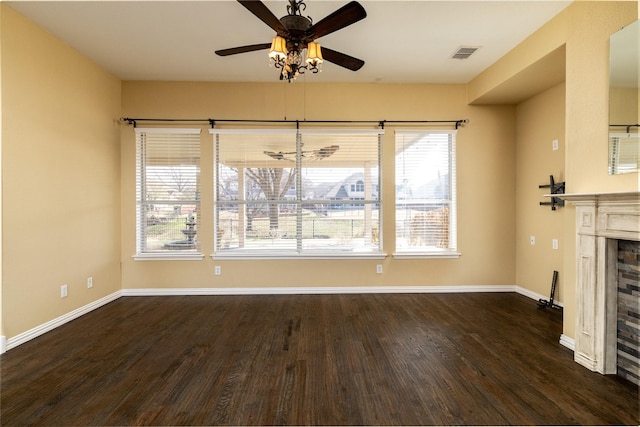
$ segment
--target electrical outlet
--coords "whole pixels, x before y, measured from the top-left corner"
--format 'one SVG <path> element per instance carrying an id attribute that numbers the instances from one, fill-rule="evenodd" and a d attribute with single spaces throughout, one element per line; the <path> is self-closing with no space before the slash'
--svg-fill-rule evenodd
<path id="1" fill-rule="evenodd" d="M 383 271 L 383 266 L 379 264 L 376 267 L 376 272 L 377 274 L 381 274 Z"/>
<path id="2" fill-rule="evenodd" d="M 552 247 L 555 251 L 556 250 L 559 248 L 559 244 L 558 239 L 552 239 Z"/>
<path id="3" fill-rule="evenodd" d="M 214 274 L 218 276 L 221 275 L 221 266 L 215 266 L 214 270 Z"/>
<path id="4" fill-rule="evenodd" d="M 66 298 L 68 294 L 68 286 L 69 285 L 65 284 L 61 286 L 60 293 L 60 297 L 62 298 Z"/>
<path id="5" fill-rule="evenodd" d="M 531 235 L 530 238 L 530 243 L 531 245 L 535 245 L 535 236 Z"/>
<path id="6" fill-rule="evenodd" d="M 556 139 L 555 138 L 552 142 L 552 149 L 553 151 L 557 151 L 559 148 L 559 141 Z"/>
<path id="7" fill-rule="evenodd" d="M 92 288 L 93 286 L 93 279 L 92 277 L 88 277 L 87 280 L 87 288 Z"/>

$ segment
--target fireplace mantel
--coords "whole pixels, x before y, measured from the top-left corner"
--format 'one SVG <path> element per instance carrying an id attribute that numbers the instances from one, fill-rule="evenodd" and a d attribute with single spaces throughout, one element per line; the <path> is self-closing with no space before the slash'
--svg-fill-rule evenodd
<path id="1" fill-rule="evenodd" d="M 555 195 L 576 206 L 576 322 L 574 360 L 591 370 L 606 374 L 616 373 L 617 270 L 617 239 L 640 241 L 640 192 L 614 192 L 609 193 L 582 193 Z"/>
<path id="2" fill-rule="evenodd" d="M 552 195 L 554 196 L 571 202 L 576 201 L 600 200 L 607 201 L 622 201 L 626 200 L 630 201 L 635 200 L 637 201 L 640 196 L 640 192 L 636 191 L 628 191 L 626 192 L 610 192 L 588 193 L 578 193 L 556 194 Z"/>

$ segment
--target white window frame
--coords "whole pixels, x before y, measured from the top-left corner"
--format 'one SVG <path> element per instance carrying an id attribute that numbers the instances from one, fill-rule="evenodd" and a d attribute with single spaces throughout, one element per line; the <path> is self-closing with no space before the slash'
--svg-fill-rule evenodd
<path id="1" fill-rule="evenodd" d="M 137 261 L 172 260 L 201 260 L 205 257 L 201 252 L 199 242 L 194 249 L 181 249 L 151 250 L 146 247 L 146 232 L 148 225 L 146 216 L 144 213 L 149 205 L 158 204 L 158 205 L 187 204 L 196 206 L 197 218 L 195 229 L 199 232 L 201 220 L 199 182 L 196 182 L 195 199 L 181 200 L 177 202 L 169 198 L 165 199 L 146 200 L 146 183 L 143 179 L 144 171 L 147 166 L 146 144 L 144 142 L 147 135 L 176 135 L 177 140 L 186 135 L 197 135 L 198 141 L 198 158 L 201 159 L 200 148 L 201 128 L 135 128 L 136 140 L 136 253 L 132 258 Z M 198 169 L 201 166 L 198 161 Z M 185 223 L 185 229 L 189 227 Z"/>
<path id="2" fill-rule="evenodd" d="M 296 151 L 300 152 L 302 148 L 304 135 L 321 134 L 339 134 L 343 135 L 354 134 L 374 134 L 378 136 L 377 158 L 378 172 L 378 178 L 373 187 L 378 190 L 376 204 L 379 208 L 379 226 L 378 237 L 379 241 L 377 250 L 370 250 L 359 252 L 355 250 L 332 250 L 322 249 L 318 250 L 302 249 L 299 243 L 296 251 L 290 250 L 267 249 L 263 250 L 243 250 L 225 251 L 217 250 L 210 256 L 214 259 L 346 259 L 358 258 L 383 259 L 387 256 L 382 251 L 382 205 L 381 184 L 382 180 L 381 163 L 381 135 L 385 133 L 383 129 L 368 130 L 356 129 L 265 129 L 209 129 L 213 137 L 214 151 L 214 192 L 217 191 L 218 158 L 217 139 L 219 135 L 230 134 L 291 133 L 296 134 Z M 214 248 L 218 248 L 219 244 L 218 239 L 218 197 L 214 193 Z M 293 205 L 302 206 L 303 203 L 311 203 L 316 201 L 302 200 L 302 194 L 296 191 L 296 198 L 287 202 Z M 300 156 L 296 156 L 294 167 L 299 171 L 302 167 Z M 351 204 L 361 204 L 374 203 L 370 201 L 351 201 Z M 299 212 L 297 229 L 299 229 L 301 217 Z M 295 188 L 301 188 L 301 182 L 297 181 Z M 295 239 L 299 242 L 301 238 L 298 233 Z"/>
<path id="3" fill-rule="evenodd" d="M 397 190 L 398 186 L 399 177 L 402 172 L 402 167 L 397 164 L 398 160 L 399 146 L 398 137 L 410 135 L 439 135 L 446 134 L 451 136 L 449 141 L 448 160 L 449 186 L 448 191 L 449 197 L 440 201 L 448 206 L 448 247 L 444 248 L 418 246 L 414 248 L 403 246 L 399 247 L 399 233 L 401 233 L 398 223 L 399 211 L 401 203 L 399 200 L 400 194 L 396 191 L 395 197 L 396 211 L 396 222 L 394 231 L 396 236 L 393 257 L 399 259 L 440 258 L 458 258 L 462 255 L 457 251 L 457 196 L 456 155 L 456 138 L 457 130 L 396 130 L 394 143 L 396 155 L 394 159 L 396 166 L 394 181 Z"/>

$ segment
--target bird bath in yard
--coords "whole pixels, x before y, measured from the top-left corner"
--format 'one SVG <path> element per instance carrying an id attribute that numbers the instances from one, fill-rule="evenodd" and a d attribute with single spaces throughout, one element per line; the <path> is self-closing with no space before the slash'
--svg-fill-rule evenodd
<path id="1" fill-rule="evenodd" d="M 186 240 L 175 241 L 167 243 L 163 246 L 168 249 L 195 249 L 196 247 L 195 237 L 197 233 L 195 228 L 196 222 L 193 213 L 190 213 L 187 217 L 185 223 L 187 227 L 180 231 L 186 236 Z"/>

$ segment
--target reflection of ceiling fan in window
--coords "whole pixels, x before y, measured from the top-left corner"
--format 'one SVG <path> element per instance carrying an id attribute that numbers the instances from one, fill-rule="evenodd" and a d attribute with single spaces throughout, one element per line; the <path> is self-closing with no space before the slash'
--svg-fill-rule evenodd
<path id="1" fill-rule="evenodd" d="M 220 56 L 226 56 L 255 51 L 269 49 L 269 57 L 274 66 L 282 70 L 279 79 L 290 82 L 299 74 L 309 71 L 313 73 L 317 73 L 324 59 L 330 62 L 353 71 L 357 71 L 364 65 L 364 61 L 319 45 L 315 40 L 346 27 L 366 17 L 366 11 L 358 2 L 352 1 L 314 24 L 310 17 L 301 16 L 306 6 L 303 0 L 289 0 L 288 15 L 279 19 L 259 0 L 236 0 L 277 33 L 271 43 L 257 44 L 218 50 L 214 53 Z M 303 63 L 303 52 L 306 48 L 306 58 Z"/>
<path id="2" fill-rule="evenodd" d="M 339 146 L 333 145 L 314 150 L 304 151 L 301 152 L 301 156 L 303 160 L 309 160 L 313 161 L 317 160 L 321 160 L 329 157 L 339 150 Z M 296 151 L 290 152 L 282 152 L 264 151 L 264 154 L 273 158 L 277 160 L 284 160 L 294 162 L 296 157 Z"/>

